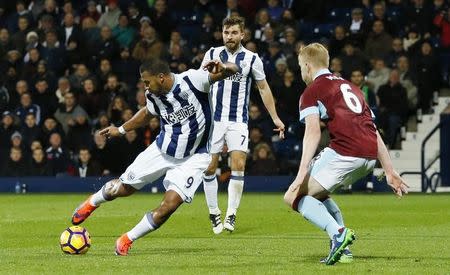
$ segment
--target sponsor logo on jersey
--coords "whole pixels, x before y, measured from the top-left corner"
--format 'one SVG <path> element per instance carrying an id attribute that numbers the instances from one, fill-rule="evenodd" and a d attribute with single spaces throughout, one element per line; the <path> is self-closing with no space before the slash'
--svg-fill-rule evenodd
<path id="1" fill-rule="evenodd" d="M 235 82 L 241 82 L 241 79 L 244 77 L 243 74 L 238 72 L 238 73 L 235 74 L 226 78 L 226 80 L 229 80 Z"/>
<path id="2" fill-rule="evenodd" d="M 192 103 L 176 111 L 169 114 L 164 115 L 163 117 L 168 124 L 174 124 L 180 122 L 196 113 L 196 110 L 193 104 Z"/>

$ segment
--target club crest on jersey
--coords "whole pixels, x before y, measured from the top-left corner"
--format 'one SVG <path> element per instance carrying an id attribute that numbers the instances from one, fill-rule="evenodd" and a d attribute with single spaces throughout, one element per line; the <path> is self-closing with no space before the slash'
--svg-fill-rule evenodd
<path id="1" fill-rule="evenodd" d="M 135 177 L 135 173 L 131 171 L 130 171 L 127 176 L 127 179 L 131 181 L 132 179 L 133 181 Z"/>
<path id="2" fill-rule="evenodd" d="M 242 60 L 239 64 L 239 65 L 241 68 L 242 69 L 246 67 L 247 66 L 247 62 L 243 61 Z"/>
<path id="3" fill-rule="evenodd" d="M 163 115 L 164 120 L 169 124 L 174 124 L 180 122 L 196 113 L 196 110 L 193 104 L 192 103 L 176 111 L 169 114 Z"/>

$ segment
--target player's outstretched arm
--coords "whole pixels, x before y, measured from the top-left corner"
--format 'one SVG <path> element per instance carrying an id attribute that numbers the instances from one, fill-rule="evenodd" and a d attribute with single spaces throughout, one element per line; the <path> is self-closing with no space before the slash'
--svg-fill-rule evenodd
<path id="1" fill-rule="evenodd" d="M 387 183 L 393 190 L 396 195 L 400 197 L 404 194 L 408 193 L 408 186 L 405 182 L 394 169 L 387 149 L 378 131 L 377 132 L 377 144 L 378 150 L 377 155 L 380 162 L 385 172 L 386 176 Z"/>
<path id="2" fill-rule="evenodd" d="M 273 95 L 271 91 L 270 87 L 265 78 L 262 80 L 258 80 L 257 79 L 256 84 L 260 93 L 262 100 L 272 119 L 276 127 L 273 131 L 279 132 L 279 137 L 283 139 L 284 137 L 285 126 L 284 124 L 279 117 L 277 113 L 274 101 Z"/>
<path id="3" fill-rule="evenodd" d="M 121 126 L 120 127 L 110 126 L 101 130 L 99 133 L 104 136 L 108 138 L 112 137 L 116 137 L 124 135 L 126 132 L 137 129 L 138 128 L 145 125 L 149 122 L 150 117 L 150 113 L 146 107 L 144 107 L 139 110 L 131 119 L 126 122 Z"/>
<path id="4" fill-rule="evenodd" d="M 236 73 L 240 70 L 238 66 L 236 64 L 228 62 L 224 63 L 218 60 L 211 60 L 206 63 L 203 67 L 203 69 L 208 71 L 210 74 L 209 73 L 209 78 L 211 83 L 222 80 Z"/>

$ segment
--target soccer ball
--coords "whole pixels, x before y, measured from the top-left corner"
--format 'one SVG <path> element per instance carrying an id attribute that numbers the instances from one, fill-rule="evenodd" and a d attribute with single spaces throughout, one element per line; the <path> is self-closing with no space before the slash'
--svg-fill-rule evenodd
<path id="1" fill-rule="evenodd" d="M 62 232 L 60 239 L 60 246 L 63 252 L 67 254 L 85 254 L 89 249 L 91 245 L 91 240 L 90 235 L 86 229 L 80 226 L 71 226 Z"/>

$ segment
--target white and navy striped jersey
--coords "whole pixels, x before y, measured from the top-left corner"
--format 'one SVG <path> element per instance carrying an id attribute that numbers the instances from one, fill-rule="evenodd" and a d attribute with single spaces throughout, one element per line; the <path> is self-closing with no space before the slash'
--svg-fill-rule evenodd
<path id="1" fill-rule="evenodd" d="M 265 80 L 265 75 L 262 62 L 258 55 L 246 49 L 242 46 L 232 55 L 224 46 L 209 49 L 206 53 L 201 66 L 214 59 L 237 64 L 241 71 L 223 80 L 212 84 L 210 90 L 214 113 L 214 121 L 248 122 L 248 107 L 252 78 L 256 80 Z"/>
<path id="2" fill-rule="evenodd" d="M 211 121 L 211 113 L 208 94 L 210 88 L 209 73 L 201 69 L 195 70 L 192 69 L 180 74 L 174 74 L 175 80 L 172 88 L 167 94 L 158 96 L 146 91 L 147 104 L 147 108 L 151 114 L 160 116 L 161 130 L 155 141 L 162 152 L 177 159 L 181 159 L 194 154 L 208 151 L 207 146 Z"/>

